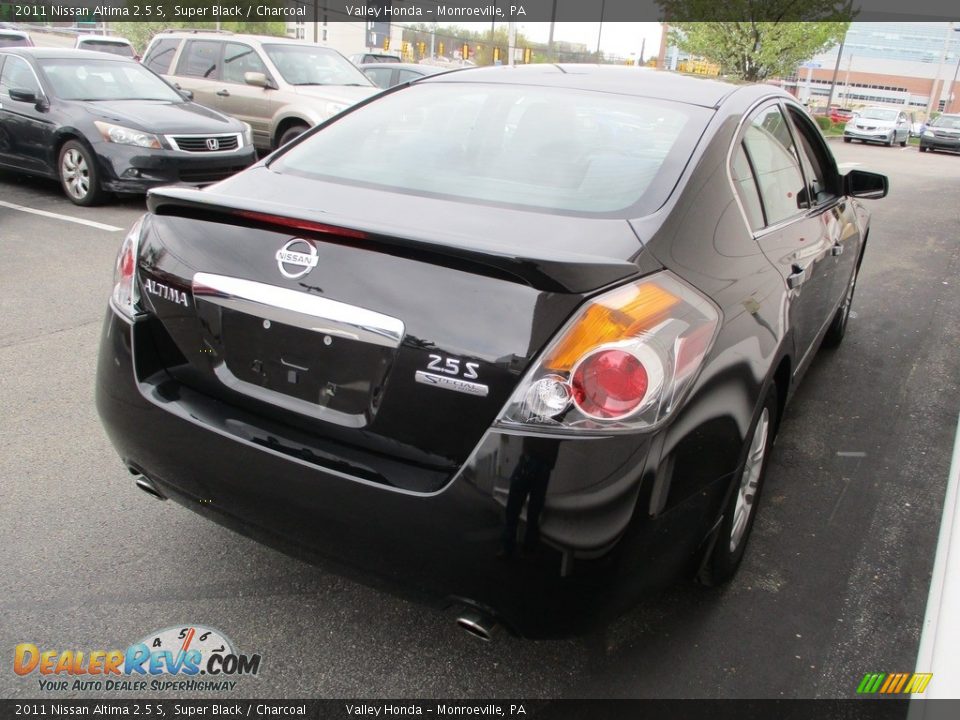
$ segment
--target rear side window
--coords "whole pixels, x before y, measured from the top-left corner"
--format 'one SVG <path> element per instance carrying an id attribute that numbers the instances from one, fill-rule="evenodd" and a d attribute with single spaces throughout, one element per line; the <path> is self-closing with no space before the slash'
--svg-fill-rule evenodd
<path id="1" fill-rule="evenodd" d="M 731 168 L 733 179 L 751 229 L 755 231 L 761 229 L 764 224 L 762 208 L 753 171 L 742 143 L 737 146 L 733 156 Z"/>
<path id="2" fill-rule="evenodd" d="M 762 199 L 768 226 L 796 216 L 804 204 L 804 182 L 798 162 L 798 158 L 786 120 L 778 106 L 769 106 L 757 112 L 744 132 L 743 142 L 755 175 Z"/>
<path id="3" fill-rule="evenodd" d="M 656 210 L 668 198 L 712 112 L 692 105 L 598 92 L 516 85 L 425 83 L 417 84 L 348 113 L 270 164 L 280 172 L 386 188 L 412 194 L 573 212 L 642 215 Z"/>
<path id="4" fill-rule="evenodd" d="M 177 75 L 209 79 L 218 79 L 221 47 L 221 42 L 196 40 L 188 42 L 179 62 L 177 70 Z"/>
<path id="5" fill-rule="evenodd" d="M 169 74 L 171 65 L 173 59 L 180 41 L 176 39 L 168 38 L 155 41 L 151 46 L 147 55 L 144 59 L 143 64 L 149 69 L 159 74 Z"/>
<path id="6" fill-rule="evenodd" d="M 390 86 L 391 75 L 393 71 L 388 68 L 368 68 L 363 71 L 379 88 L 386 88 Z"/>

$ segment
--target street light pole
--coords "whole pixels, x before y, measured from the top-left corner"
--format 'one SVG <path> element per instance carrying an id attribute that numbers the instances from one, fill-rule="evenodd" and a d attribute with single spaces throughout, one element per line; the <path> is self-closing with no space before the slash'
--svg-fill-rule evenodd
<path id="1" fill-rule="evenodd" d="M 836 86 L 839 68 L 846 37 L 846 32 L 841 40 L 841 41 L 833 74 L 826 108 L 828 113 L 832 102 Z"/>

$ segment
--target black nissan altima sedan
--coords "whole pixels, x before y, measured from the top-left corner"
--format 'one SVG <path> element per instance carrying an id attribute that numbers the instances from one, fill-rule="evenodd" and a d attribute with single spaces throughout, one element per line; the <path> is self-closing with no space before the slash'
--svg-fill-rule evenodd
<path id="1" fill-rule="evenodd" d="M 713 585 L 731 578 L 743 558 L 778 425 L 790 396 L 821 343 L 837 345 L 843 338 L 869 231 L 869 214 L 857 198 L 881 198 L 887 191 L 886 177 L 857 169 L 841 175 L 829 148 L 801 104 L 771 86 L 742 86 L 627 67 L 546 65 L 481 69 L 426 78 L 353 107 L 225 182 L 203 190 L 164 188 L 150 192 L 148 213 L 131 228 L 120 250 L 100 350 L 97 403 L 106 431 L 139 486 L 278 547 L 460 609 L 459 624 L 485 638 L 496 622 L 530 636 L 570 633 L 610 617 L 653 590 L 687 575 Z"/>
<path id="2" fill-rule="evenodd" d="M 135 61 L 110 54 L 81 50 L 15 49 L 0 50 L 0 169 L 11 169 L 59 180 L 67 197 L 77 205 L 92 205 L 102 201 L 109 192 L 141 194 L 158 185 L 181 183 L 199 185 L 215 182 L 249 166 L 256 158 L 249 125 L 189 101 L 165 81 Z"/>

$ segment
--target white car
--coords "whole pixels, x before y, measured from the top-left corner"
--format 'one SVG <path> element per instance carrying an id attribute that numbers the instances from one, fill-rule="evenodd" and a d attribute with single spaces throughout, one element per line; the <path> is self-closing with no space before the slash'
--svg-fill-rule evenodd
<path id="1" fill-rule="evenodd" d="M 859 115 L 847 122 L 844 131 L 843 141 L 848 143 L 855 139 L 865 142 L 875 142 L 893 146 L 896 142 L 905 147 L 910 136 L 911 125 L 906 113 L 895 109 L 883 107 L 868 107 L 861 110 Z"/>
<path id="2" fill-rule="evenodd" d="M 140 58 L 131 42 L 125 38 L 112 36 L 86 35 L 82 35 L 77 38 L 74 48 L 109 53 L 137 60 L 141 59 Z"/>

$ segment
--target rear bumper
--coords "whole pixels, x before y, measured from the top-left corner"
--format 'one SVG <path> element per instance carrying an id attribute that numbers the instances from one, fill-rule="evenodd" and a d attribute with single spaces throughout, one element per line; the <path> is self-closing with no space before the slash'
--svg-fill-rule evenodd
<path id="1" fill-rule="evenodd" d="M 112 143 L 98 143 L 95 147 L 104 188 L 112 192 L 144 193 L 152 187 L 181 183 L 201 185 L 219 181 L 251 165 L 256 159 L 256 151 L 252 146 L 242 148 L 235 152 L 216 154 L 191 153 L 168 150 L 151 150 Z"/>
<path id="2" fill-rule="evenodd" d="M 138 323 L 130 324 L 107 310 L 98 365 L 97 407 L 108 435 L 127 466 L 150 477 L 166 495 L 197 512 L 274 547 L 375 585 L 386 585 L 423 600 L 446 604 L 462 602 L 483 607 L 522 634 L 538 636 L 573 632 L 603 620 L 692 568 L 703 540 L 716 518 L 730 475 L 717 477 L 668 509 L 650 514 L 660 444 L 657 436 L 623 436 L 590 440 L 555 439 L 558 460 L 552 471 L 533 478 L 517 471 L 526 442 L 523 436 L 489 432 L 455 477 L 438 492 L 416 493 L 367 482 L 275 449 L 255 432 L 256 417 L 217 401 L 204 406 L 196 393 L 137 361 Z"/>

